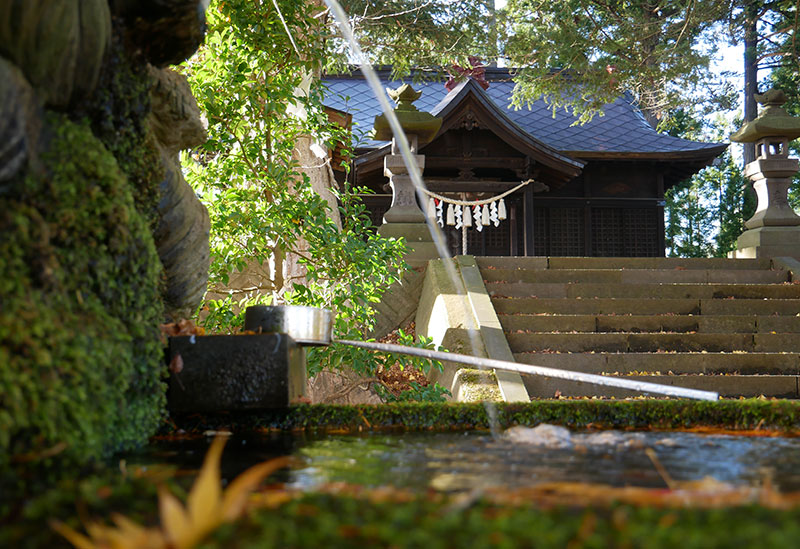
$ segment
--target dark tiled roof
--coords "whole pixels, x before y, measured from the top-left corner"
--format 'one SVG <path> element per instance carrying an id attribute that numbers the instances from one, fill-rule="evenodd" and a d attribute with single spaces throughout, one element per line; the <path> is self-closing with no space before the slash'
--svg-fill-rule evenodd
<path id="1" fill-rule="evenodd" d="M 514 85 L 505 70 L 489 69 L 486 74 L 491 83 L 486 93 L 521 128 L 535 138 L 557 150 L 579 156 L 583 153 L 588 156 L 618 153 L 639 154 L 668 153 L 707 153 L 712 157 L 725 148 L 718 143 L 703 143 L 677 138 L 656 132 L 647 122 L 640 111 L 624 96 L 604 106 L 605 116 L 596 116 L 586 124 L 573 126 L 576 118 L 562 109 L 554 112 L 542 99 L 518 110 L 511 106 L 511 98 Z M 369 140 L 366 135 L 371 129 L 376 115 L 380 113 L 380 107 L 369 86 L 358 72 L 351 76 L 331 76 L 324 78 L 328 91 L 325 102 L 328 106 L 352 113 L 357 144 L 366 148 L 378 147 L 384 143 Z M 423 92 L 421 98 L 414 103 L 421 110 L 431 111 L 448 93 L 442 81 L 412 82 L 414 88 Z M 383 71 L 382 85 L 391 88 L 398 88 L 403 81 L 390 81 Z"/>

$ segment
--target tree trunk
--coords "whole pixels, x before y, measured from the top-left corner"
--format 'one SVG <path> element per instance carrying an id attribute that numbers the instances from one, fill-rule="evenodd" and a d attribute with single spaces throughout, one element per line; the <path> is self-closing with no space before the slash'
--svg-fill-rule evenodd
<path id="1" fill-rule="evenodd" d="M 758 40 L 757 29 L 759 5 L 759 1 L 749 0 L 744 7 L 745 14 L 744 29 L 744 122 L 746 123 L 755 119 L 757 115 L 757 106 L 755 98 L 757 91 L 758 68 L 757 61 L 757 44 Z M 755 160 L 755 143 L 744 143 L 744 166 Z"/>

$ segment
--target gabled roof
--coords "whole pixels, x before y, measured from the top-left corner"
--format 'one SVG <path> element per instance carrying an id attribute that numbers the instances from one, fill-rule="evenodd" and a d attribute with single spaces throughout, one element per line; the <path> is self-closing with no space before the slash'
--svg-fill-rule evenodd
<path id="1" fill-rule="evenodd" d="M 629 98 L 621 97 L 603 107 L 604 116 L 596 116 L 586 124 L 576 124 L 577 118 L 563 110 L 553 111 L 542 99 L 517 110 L 511 104 L 514 83 L 509 70 L 489 67 L 485 73 L 490 85 L 483 95 L 491 99 L 498 113 L 502 113 L 521 131 L 565 155 L 582 159 L 601 158 L 633 158 L 709 160 L 720 154 L 728 145 L 723 143 L 702 143 L 674 137 L 656 132 Z M 380 113 L 380 107 L 367 83 L 358 72 L 351 75 L 330 75 L 323 78 L 329 90 L 325 101 L 326 105 L 352 113 L 355 127 L 365 134 L 371 129 L 375 116 Z M 414 103 L 421 110 L 433 111 L 449 94 L 441 81 L 413 81 L 414 88 L 423 92 L 421 98 Z M 378 73 L 385 87 L 397 88 L 404 82 L 389 80 L 389 71 L 383 70 Z M 377 148 L 384 144 L 364 137 L 358 145 L 364 148 Z"/>
<path id="2" fill-rule="evenodd" d="M 565 182 L 579 175 L 585 163 L 568 156 L 536 139 L 519 127 L 505 112 L 501 111 L 480 85 L 470 78 L 461 82 L 428 112 L 443 119 L 441 127 L 431 143 L 450 130 L 467 124 L 471 127 L 477 126 L 490 131 L 525 157 L 529 157 L 542 169 L 549 173 L 549 180 Z M 383 157 L 390 152 L 390 143 L 382 143 L 379 147 L 361 155 L 355 161 L 360 170 L 383 170 Z M 424 154 L 426 145 L 419 150 Z"/>
<path id="3" fill-rule="evenodd" d="M 462 122 L 460 115 L 466 111 L 475 117 L 475 121 L 489 128 L 507 143 L 536 161 L 570 178 L 579 175 L 584 163 L 561 153 L 554 148 L 540 141 L 518 126 L 507 113 L 502 111 L 481 86 L 472 79 L 466 79 L 459 84 L 449 93 L 429 112 L 444 119 L 439 135 Z"/>

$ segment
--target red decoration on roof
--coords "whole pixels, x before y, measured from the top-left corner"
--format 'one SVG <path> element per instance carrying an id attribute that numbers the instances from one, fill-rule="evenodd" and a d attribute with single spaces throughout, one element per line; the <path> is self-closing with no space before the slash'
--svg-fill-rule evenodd
<path id="1" fill-rule="evenodd" d="M 489 83 L 485 78 L 485 67 L 481 62 L 479 58 L 474 56 L 469 56 L 468 59 L 471 65 L 470 69 L 455 65 L 452 67 L 456 74 L 451 73 L 450 78 L 446 81 L 445 86 L 448 92 L 453 90 L 464 77 L 468 77 L 474 80 L 485 90 L 489 88 Z"/>

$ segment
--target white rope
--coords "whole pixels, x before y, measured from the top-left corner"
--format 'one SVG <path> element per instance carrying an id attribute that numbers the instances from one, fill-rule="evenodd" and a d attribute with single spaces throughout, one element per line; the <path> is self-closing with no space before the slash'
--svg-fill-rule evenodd
<path id="1" fill-rule="evenodd" d="M 429 196 L 447 203 L 462 206 L 480 206 L 498 201 L 518 190 L 534 180 L 530 179 L 522 182 L 519 185 L 501 194 L 488 199 L 473 201 L 467 201 L 451 199 L 430 191 L 426 189 L 422 189 L 424 193 Z"/>

